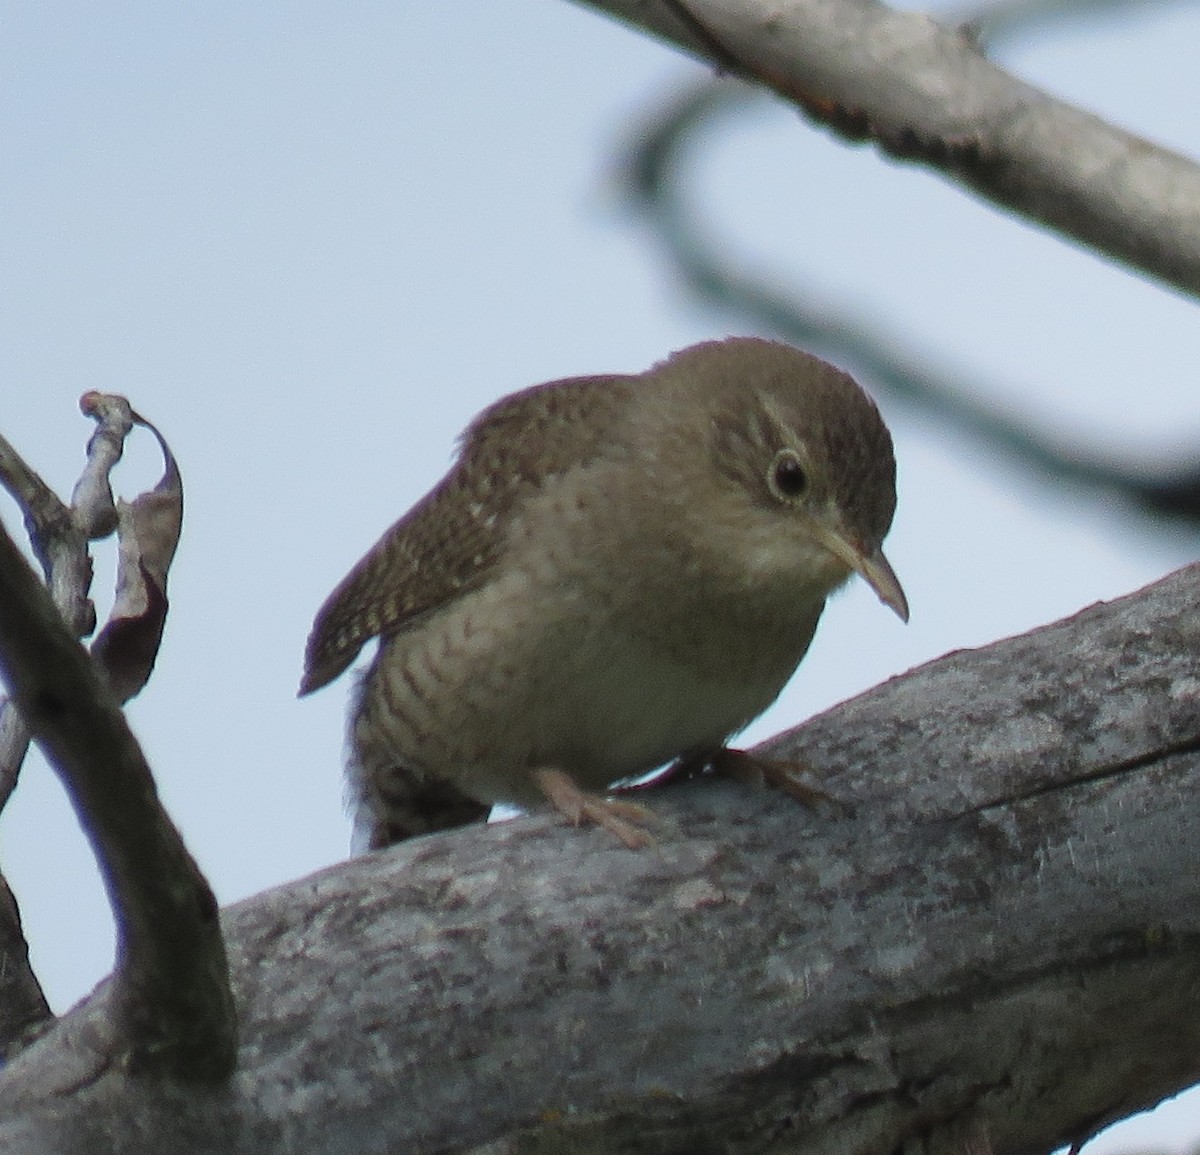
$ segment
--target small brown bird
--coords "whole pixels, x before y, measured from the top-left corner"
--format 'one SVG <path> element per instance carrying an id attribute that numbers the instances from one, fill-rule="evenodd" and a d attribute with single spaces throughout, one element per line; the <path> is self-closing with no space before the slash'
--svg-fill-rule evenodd
<path id="1" fill-rule="evenodd" d="M 302 696 L 335 679 L 374 635 L 381 643 L 351 706 L 349 779 L 361 839 L 372 848 L 483 818 L 498 800 L 526 807 L 546 799 L 575 822 L 590 818 L 633 846 L 646 843 L 643 808 L 592 793 L 676 759 L 706 760 L 775 699 L 807 650 L 827 596 L 857 571 L 904 621 L 909 613 L 901 586 L 881 549 L 895 508 L 895 466 L 890 436 L 873 402 L 847 374 L 786 344 L 734 337 L 687 348 L 641 374 L 576 378 L 535 386 L 493 403 L 466 429 L 456 463 L 439 484 L 384 534 L 324 603 L 308 640 Z"/>

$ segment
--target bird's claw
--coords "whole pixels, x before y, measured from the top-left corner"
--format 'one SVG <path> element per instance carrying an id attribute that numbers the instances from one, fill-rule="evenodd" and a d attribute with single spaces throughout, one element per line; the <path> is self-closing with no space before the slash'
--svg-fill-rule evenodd
<path id="1" fill-rule="evenodd" d="M 642 827 L 656 820 L 653 812 L 636 803 L 598 796 L 581 789 L 568 774 L 555 769 L 544 768 L 534 771 L 534 778 L 542 792 L 555 810 L 575 826 L 590 822 L 608 831 L 630 849 L 641 849 L 654 844 L 654 838 Z"/>

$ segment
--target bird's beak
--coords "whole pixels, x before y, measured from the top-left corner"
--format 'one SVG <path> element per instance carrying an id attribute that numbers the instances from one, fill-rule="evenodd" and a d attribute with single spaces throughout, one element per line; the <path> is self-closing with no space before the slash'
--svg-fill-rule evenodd
<path id="1" fill-rule="evenodd" d="M 883 603 L 892 609 L 906 623 L 909 619 L 909 609 L 906 597 L 894 570 L 880 547 L 868 554 L 839 534 L 826 529 L 818 532 L 826 547 L 861 576 L 874 591 Z"/>
<path id="2" fill-rule="evenodd" d="M 853 563 L 855 569 L 875 592 L 882 602 L 893 610 L 904 623 L 909 621 L 909 609 L 906 597 L 896 574 L 881 548 L 877 548 L 871 555 L 856 554 L 856 559 Z"/>

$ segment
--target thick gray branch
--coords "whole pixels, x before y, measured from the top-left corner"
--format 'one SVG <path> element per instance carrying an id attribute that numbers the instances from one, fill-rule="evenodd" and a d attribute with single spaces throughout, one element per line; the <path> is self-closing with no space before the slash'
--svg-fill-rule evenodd
<path id="1" fill-rule="evenodd" d="M 95 1068 L 110 992 L 102 991 L 16 1060 L 0 1088 L 0 1148 L 15 1153 L 51 1150 L 313 1152 L 891 1152 L 909 1138 L 940 1144 L 989 1134 L 996 1152 L 1042 1152 L 1200 1079 L 1200 915 L 1195 850 L 1200 841 L 1200 567 L 1189 568 L 1137 595 L 980 651 L 954 653 L 816 719 L 775 746 L 821 767 L 830 792 L 854 804 L 854 817 L 816 817 L 774 793 L 707 780 L 646 795 L 665 823 L 656 850 L 634 854 L 596 830 L 569 830 L 544 817 L 417 840 L 264 894 L 225 913 L 243 1035 L 237 1074 L 220 1090 L 190 1091 Z"/>
<path id="2" fill-rule="evenodd" d="M 923 162 L 995 201 L 1194 295 L 1200 293 L 1200 169 L 1191 161 L 1054 98 L 991 64 L 968 39 L 920 14 L 895 11 L 873 0 L 790 0 L 786 5 L 760 0 L 586 0 L 591 4 L 675 43 L 695 55 L 763 83 L 853 139 L 870 139 L 892 155 Z"/>

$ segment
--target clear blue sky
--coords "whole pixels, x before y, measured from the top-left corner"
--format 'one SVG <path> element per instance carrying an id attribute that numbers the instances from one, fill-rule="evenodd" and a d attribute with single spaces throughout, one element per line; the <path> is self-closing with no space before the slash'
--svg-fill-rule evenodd
<path id="1" fill-rule="evenodd" d="M 611 165 L 619 144 L 648 102 L 701 70 L 664 46 L 571 3 L 507 0 L 459 5 L 270 3 L 9 5 L 0 24 L 0 270 L 0 428 L 62 493 L 69 493 L 89 430 L 75 403 L 88 388 L 124 392 L 172 441 L 187 482 L 185 537 L 170 584 L 173 608 L 156 676 L 129 711 L 174 818 L 226 904 L 339 860 L 348 845 L 339 771 L 347 679 L 301 703 L 294 696 L 311 614 L 350 565 L 446 468 L 456 433 L 479 407 L 511 389 L 560 375 L 643 368 L 673 348 L 738 329 L 737 322 L 693 307 L 613 195 Z M 976 202 L 933 177 L 840 144 L 767 104 L 712 144 L 694 194 L 722 234 L 789 281 L 803 276 L 926 347 L 1004 403 L 1070 438 L 1152 457 L 1197 442 L 1200 333 L 1193 304 Z M 885 403 L 900 458 L 900 510 L 887 548 L 914 610 L 907 628 L 859 587 L 833 602 L 802 671 L 750 737 L 761 737 L 949 649 L 986 643 L 1136 588 L 1194 557 L 1193 537 L 1146 527 L 1099 497 L 1060 495 L 914 413 Z M 1050 33 L 1004 58 L 1020 74 L 1178 149 L 1200 155 L 1199 12 L 1165 3 L 1075 31 Z M 39 975 L 58 1009 L 78 998 L 111 967 L 111 921 L 87 846 L 49 771 L 33 758 L 0 827 L 2 863 L 20 900 Z M 150 438 L 134 445 L 118 477 L 128 496 L 156 476 Z M 1194 1125 L 1167 1131 L 1179 1151 L 1200 1133 L 1200 1107 Z M 19 530 L 12 504 L 0 498 L 0 517 Z"/>

